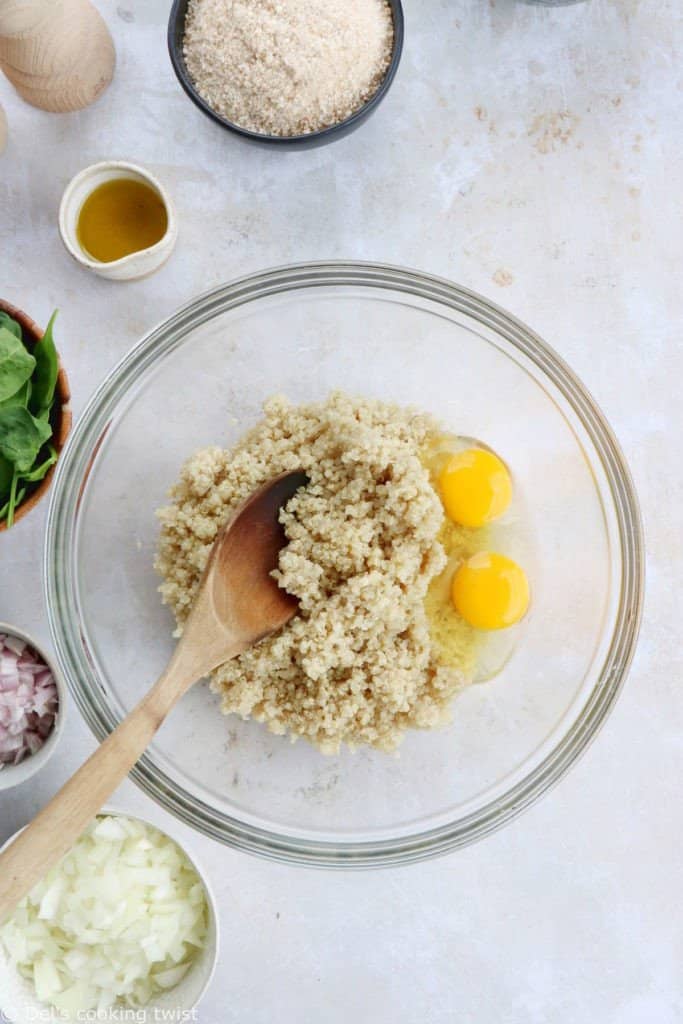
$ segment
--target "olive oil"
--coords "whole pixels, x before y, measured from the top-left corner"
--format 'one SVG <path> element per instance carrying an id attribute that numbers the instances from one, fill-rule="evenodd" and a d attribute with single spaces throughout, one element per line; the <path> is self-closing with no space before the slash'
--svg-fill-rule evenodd
<path id="1" fill-rule="evenodd" d="M 109 181 L 97 187 L 85 200 L 78 215 L 77 234 L 79 243 L 88 256 L 100 262 L 109 263 L 154 245 L 162 239 L 167 230 L 168 216 L 164 202 L 155 190 L 145 183 L 134 179 L 122 178 Z"/>

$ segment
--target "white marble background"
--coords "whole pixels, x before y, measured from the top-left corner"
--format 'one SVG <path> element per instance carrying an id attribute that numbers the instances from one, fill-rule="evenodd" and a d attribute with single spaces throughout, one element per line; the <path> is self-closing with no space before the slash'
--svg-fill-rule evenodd
<path id="1" fill-rule="evenodd" d="M 390 95 L 375 117 L 355 135 L 327 148 L 297 154 L 260 150 L 229 138 L 193 108 L 175 82 L 164 46 L 168 0 L 98 0 L 119 49 L 116 81 L 97 106 L 77 115 L 51 116 L 23 105 L 2 78 L 0 98 L 9 120 L 9 146 L 0 160 L 0 293 L 44 323 L 53 307 L 60 306 L 59 338 L 78 412 L 98 381 L 142 333 L 200 290 L 245 272 L 293 260 L 340 257 L 386 260 L 445 275 L 500 302 L 546 337 L 581 375 L 611 420 L 629 459 L 642 500 L 648 544 L 648 592 L 640 647 L 625 692 L 596 743 L 561 785 L 524 816 L 488 840 L 442 860 L 402 869 L 360 874 L 324 873 L 268 864 L 191 835 L 126 783 L 116 802 L 152 815 L 191 842 L 209 868 L 220 899 L 225 934 L 220 969 L 199 1013 L 202 1024 L 292 1024 L 299 1022 L 404 1024 L 675 1024 L 683 1020 L 682 864 L 683 681 L 678 588 L 683 568 L 681 463 L 683 102 L 683 12 L 679 0 L 597 0 L 553 9 L 511 0 L 406 0 L 407 38 L 402 66 Z M 69 177 L 89 162 L 116 157 L 145 163 L 167 183 L 178 206 L 182 237 L 170 264 L 152 279 L 129 285 L 100 283 L 69 262 L 55 230 L 59 196 Z M 45 507 L 0 538 L 0 616 L 48 640 L 39 574 Z M 94 746 L 74 708 L 53 770 L 0 799 L 0 842 L 29 819 Z"/>

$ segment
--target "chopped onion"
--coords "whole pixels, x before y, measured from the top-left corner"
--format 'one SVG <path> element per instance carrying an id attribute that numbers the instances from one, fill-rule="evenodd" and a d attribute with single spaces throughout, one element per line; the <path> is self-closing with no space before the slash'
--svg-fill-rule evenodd
<path id="1" fill-rule="evenodd" d="M 51 671 L 35 652 L 20 638 L 0 633 L 0 770 L 7 765 L 16 765 L 39 750 L 54 727 L 58 706 L 57 688 Z"/>
<path id="2" fill-rule="evenodd" d="M 115 1005 L 137 1008 L 180 982 L 206 941 L 208 910 L 204 887 L 193 865 L 176 844 L 157 829 L 126 817 L 101 816 L 95 820 L 59 864 L 20 902 L 13 915 L 0 930 L 0 940 L 18 971 L 34 985 L 37 999 L 68 1015 L 88 1010 L 104 1010 Z"/>

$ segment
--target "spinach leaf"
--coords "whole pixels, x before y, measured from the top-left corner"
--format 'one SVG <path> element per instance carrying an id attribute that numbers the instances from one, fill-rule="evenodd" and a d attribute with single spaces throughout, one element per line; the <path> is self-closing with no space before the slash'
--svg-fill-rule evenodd
<path id="1" fill-rule="evenodd" d="M 29 472 L 20 473 L 22 483 L 34 483 L 42 480 L 50 468 L 56 463 L 58 456 L 56 449 L 51 445 L 49 447 L 49 454 L 45 460 L 38 465 L 33 467 Z"/>
<path id="2" fill-rule="evenodd" d="M 15 394 L 32 375 L 36 366 L 36 360 L 24 347 L 23 343 L 5 327 L 0 327 L 0 402 Z"/>
<path id="3" fill-rule="evenodd" d="M 0 409 L 16 406 L 27 408 L 31 394 L 32 387 L 31 378 L 21 386 L 17 392 L 0 402 Z"/>
<path id="4" fill-rule="evenodd" d="M 0 328 L 3 327 L 12 333 L 18 340 L 22 341 L 23 337 L 22 333 L 22 329 L 20 325 L 17 321 L 4 311 L 0 311 Z"/>
<path id="5" fill-rule="evenodd" d="M 52 316 L 43 337 L 35 346 L 32 354 L 24 347 L 21 328 L 17 322 L 6 314 L 0 312 L 0 521 L 5 520 L 8 527 L 12 525 L 16 510 L 24 499 L 31 485 L 42 480 L 57 460 L 59 454 L 51 444 L 41 462 L 37 462 L 42 448 L 52 435 L 49 419 L 54 399 L 59 367 L 52 331 L 56 312 Z"/>
<path id="6" fill-rule="evenodd" d="M 14 471 L 12 465 L 4 456 L 0 455 L 0 502 L 4 502 L 9 495 Z"/>
<path id="7" fill-rule="evenodd" d="M 11 485 L 9 499 L 0 510 L 0 521 L 5 517 L 8 529 L 13 525 L 15 510 L 22 502 L 26 494 L 27 487 L 17 488 L 18 478 L 16 474 L 14 474 Z"/>
<path id="8" fill-rule="evenodd" d="M 29 406 L 33 415 L 42 419 L 47 419 L 53 402 L 59 367 L 57 354 L 53 338 L 52 330 L 57 311 L 55 311 L 51 317 L 43 337 L 33 348 L 33 355 L 35 359 L 35 369 L 32 380 L 32 393 Z"/>
<path id="9" fill-rule="evenodd" d="M 32 416 L 27 409 L 20 407 L 0 408 L 0 454 L 14 464 L 15 470 L 21 473 L 30 471 L 41 448 L 53 433 L 49 423 Z"/>

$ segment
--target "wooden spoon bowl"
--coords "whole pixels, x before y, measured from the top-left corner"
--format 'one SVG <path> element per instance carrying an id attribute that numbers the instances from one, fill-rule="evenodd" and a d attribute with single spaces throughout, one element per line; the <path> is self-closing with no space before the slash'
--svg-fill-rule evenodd
<path id="1" fill-rule="evenodd" d="M 50 421 L 54 433 L 50 440 L 59 454 L 64 446 L 72 424 L 72 413 L 70 403 L 70 386 L 60 358 L 59 370 L 55 392 L 55 401 L 51 412 Z M 4 300 L 0 299 L 0 310 L 5 312 L 20 324 L 23 334 L 23 340 L 31 350 L 43 336 L 43 330 L 25 313 Z M 44 478 L 33 487 L 15 512 L 14 525 L 33 508 L 48 491 L 57 464 L 49 469 Z M 0 532 L 7 529 L 6 524 L 3 520 L 0 524 Z"/>

